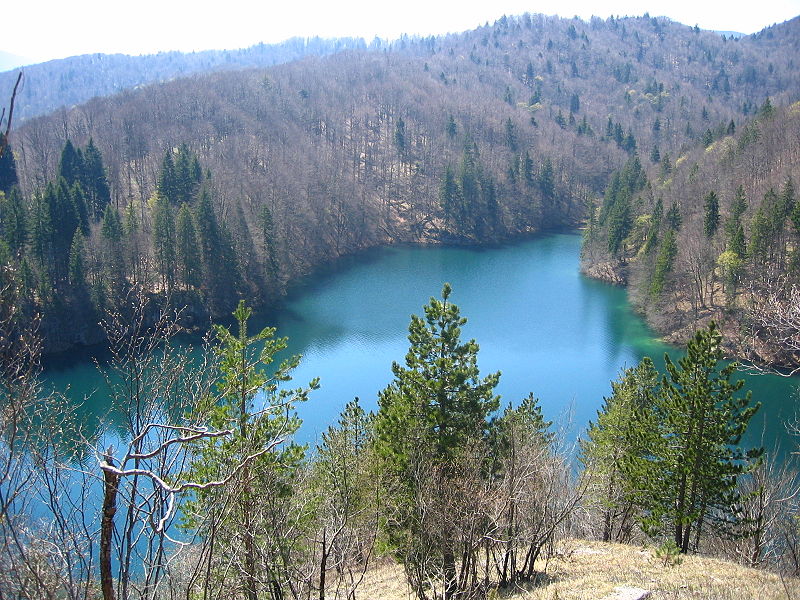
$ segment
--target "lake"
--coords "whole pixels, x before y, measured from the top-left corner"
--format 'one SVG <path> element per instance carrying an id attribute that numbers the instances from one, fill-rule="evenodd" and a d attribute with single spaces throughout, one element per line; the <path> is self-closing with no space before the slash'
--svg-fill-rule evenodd
<path id="1" fill-rule="evenodd" d="M 406 246 L 376 249 L 339 262 L 335 268 L 306 279 L 294 288 L 279 311 L 253 319 L 252 328 L 275 325 L 279 335 L 289 337 L 289 350 L 304 357 L 293 378 L 295 387 L 319 376 L 321 386 L 299 410 L 303 422 L 298 441 L 313 443 L 352 398 L 359 396 L 365 409 L 377 408 L 377 393 L 392 380 L 391 362 L 402 362 L 408 348 L 407 331 L 411 314 L 419 314 L 432 295 L 438 298 L 445 281 L 453 286 L 451 298 L 468 320 L 461 337 L 476 339 L 480 346 L 479 366 L 483 375 L 500 369 L 502 376 L 497 390 L 503 403 L 519 401 L 532 391 L 539 399 L 546 418 L 565 430 L 569 439 L 575 439 L 593 418 L 621 369 L 635 365 L 644 356 L 651 356 L 662 370 L 664 352 L 679 356 L 679 350 L 658 342 L 642 320 L 631 311 L 623 289 L 585 278 L 578 271 L 580 235 L 554 233 L 495 248 L 430 247 Z M 798 440 L 789 438 L 784 425 L 795 417 L 798 379 L 763 375 L 742 375 L 763 409 L 753 418 L 748 436 L 752 442 L 763 438 L 768 449 L 779 440 L 784 451 Z M 88 351 L 48 359 L 45 374 L 46 385 L 61 388 L 69 384 L 73 398 L 89 397 L 81 407 L 84 419 L 95 420 L 107 412 L 108 402 L 102 392 L 102 381 Z"/>

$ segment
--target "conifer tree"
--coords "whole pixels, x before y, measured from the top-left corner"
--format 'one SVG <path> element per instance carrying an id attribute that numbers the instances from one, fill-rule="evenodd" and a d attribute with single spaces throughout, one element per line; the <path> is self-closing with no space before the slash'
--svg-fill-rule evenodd
<path id="1" fill-rule="evenodd" d="M 704 232 L 707 238 L 712 238 L 715 234 L 719 225 L 720 218 L 719 209 L 719 201 L 716 193 L 712 190 L 704 197 Z"/>
<path id="2" fill-rule="evenodd" d="M 187 289 L 198 285 L 199 281 L 200 253 L 198 249 L 194 219 L 187 203 L 182 203 L 178 211 L 176 222 L 176 256 L 178 281 Z"/>
<path id="3" fill-rule="evenodd" d="M 739 445 L 750 420 L 761 404 L 752 404 L 750 392 L 737 397 L 744 384 L 743 379 L 732 383 L 730 379 L 738 367 L 735 362 L 721 367 L 721 335 L 713 321 L 707 328 L 699 330 L 688 344 L 686 355 L 675 364 L 666 354 L 665 359 L 668 376 L 663 378 L 661 392 L 654 399 L 652 417 L 658 425 L 658 443 L 647 449 L 647 453 L 638 457 L 635 466 L 629 472 L 644 512 L 643 525 L 652 534 L 667 533 L 683 553 L 698 547 L 706 526 L 733 535 L 741 525 L 736 508 L 740 498 L 736 490 L 737 477 L 749 472 L 757 463 L 764 450 L 759 448 L 744 450 Z M 650 420 L 636 424 L 640 432 L 652 426 Z"/>
<path id="4" fill-rule="evenodd" d="M 319 382 L 314 380 L 306 387 L 292 390 L 286 385 L 291 379 L 291 372 L 299 363 L 299 355 L 286 359 L 273 369 L 274 356 L 286 347 L 286 338 L 274 338 L 275 328 L 265 328 L 252 337 L 248 331 L 248 323 L 253 311 L 241 301 L 233 314 L 237 324 L 234 331 L 218 325 L 213 328 L 217 339 L 215 352 L 219 358 L 221 374 L 218 385 L 218 397 L 209 399 L 202 411 L 207 411 L 209 424 L 215 431 L 229 430 L 232 435 L 203 440 L 195 449 L 191 470 L 196 476 L 212 480 L 228 480 L 227 486 L 200 490 L 184 510 L 188 526 L 200 528 L 199 533 L 205 537 L 208 566 L 203 589 L 229 589 L 231 577 L 240 579 L 245 599 L 255 600 L 269 589 L 274 597 L 288 597 L 291 584 L 291 565 L 286 562 L 293 540 L 282 533 L 296 525 L 299 516 L 291 509 L 292 481 L 306 449 L 291 442 L 291 438 L 301 423 L 294 410 L 296 403 L 304 401 Z"/>
<path id="5" fill-rule="evenodd" d="M 169 294 L 172 290 L 175 278 L 175 231 L 174 216 L 169 201 L 163 196 L 157 192 L 154 198 L 152 236 L 152 242 L 155 256 L 156 268 L 161 276 L 164 289 Z"/>
<path id="6" fill-rule="evenodd" d="M 18 188 L 13 187 L 7 195 L 0 191 L 0 222 L 2 225 L 2 236 L 8 245 L 12 255 L 19 257 L 24 250 L 26 242 L 28 238 L 28 218 L 27 211 Z"/>
<path id="7" fill-rule="evenodd" d="M 110 189 L 102 159 L 102 156 L 91 138 L 90 138 L 83 155 L 83 181 L 87 198 L 86 202 L 89 216 L 94 220 L 98 220 L 104 213 L 106 207 L 111 201 Z"/>
<path id="8" fill-rule="evenodd" d="M 626 542 L 630 539 L 637 515 L 638 493 L 628 473 L 636 460 L 648 455 L 657 443 L 657 429 L 653 423 L 652 406 L 659 387 L 659 375 L 650 358 L 645 357 L 638 366 L 624 370 L 617 381 L 612 382 L 612 396 L 604 399 L 604 403 L 597 416 L 597 420 L 589 425 L 586 439 L 581 442 L 581 460 L 585 467 L 584 477 L 589 479 L 588 490 L 591 500 L 599 509 L 602 541 Z"/>
<path id="9" fill-rule="evenodd" d="M 18 183 L 18 178 L 17 174 L 15 158 L 10 146 L 6 146 L 5 150 L 0 155 L 0 192 L 4 192 L 8 194 Z"/>
<path id="10" fill-rule="evenodd" d="M 459 458 L 471 445 L 487 438 L 489 426 L 488 416 L 498 407 L 499 399 L 493 392 L 501 376 L 499 372 L 480 379 L 477 363 L 478 344 L 473 340 L 461 342 L 461 327 L 466 323 L 457 306 L 450 302 L 451 286 L 445 283 L 441 300 L 432 299 L 424 308 L 425 317 L 412 316 L 409 332 L 410 347 L 404 365 L 393 364 L 394 381 L 379 396 L 379 408 L 376 424 L 376 447 L 391 485 L 396 490 L 397 516 L 387 527 L 387 535 L 396 555 L 402 560 L 418 594 L 422 593 L 426 578 L 441 564 L 445 598 L 452 598 L 456 591 L 455 531 L 427 531 L 425 509 L 417 500 L 428 489 L 421 489 L 416 465 L 424 464 L 442 480 L 435 483 L 444 490 Z M 426 558 L 417 552 L 428 547 L 433 554 Z M 430 564 L 419 563 L 428 559 L 434 559 Z"/>
<path id="11" fill-rule="evenodd" d="M 85 275 L 84 246 L 84 238 L 79 228 L 75 233 L 72 244 L 70 249 L 68 278 L 70 286 L 77 289 L 84 290 L 86 283 Z"/>
<path id="12" fill-rule="evenodd" d="M 84 162 L 82 153 L 80 149 L 75 147 L 68 138 L 62 151 L 56 175 L 56 179 L 63 177 L 66 181 L 68 187 L 77 182 L 81 184 L 84 171 Z"/>
<path id="13" fill-rule="evenodd" d="M 674 230 L 668 229 L 663 238 L 655 263 L 650 283 L 650 293 L 652 298 L 657 299 L 661 294 L 664 288 L 668 274 L 672 271 L 675 259 L 677 255 L 678 249 Z"/>

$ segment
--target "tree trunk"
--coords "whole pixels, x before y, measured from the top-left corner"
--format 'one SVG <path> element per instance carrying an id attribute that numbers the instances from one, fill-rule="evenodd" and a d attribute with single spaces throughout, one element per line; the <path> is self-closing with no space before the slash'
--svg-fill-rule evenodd
<path id="1" fill-rule="evenodd" d="M 101 523 L 100 556 L 99 555 L 100 568 L 101 588 L 104 600 L 115 600 L 114 583 L 112 571 L 111 552 L 112 541 L 114 532 L 114 516 L 116 512 L 116 504 L 119 482 L 119 475 L 104 470 L 104 496 Z M 109 466 L 113 466 L 113 458 L 108 454 L 103 458 Z"/>

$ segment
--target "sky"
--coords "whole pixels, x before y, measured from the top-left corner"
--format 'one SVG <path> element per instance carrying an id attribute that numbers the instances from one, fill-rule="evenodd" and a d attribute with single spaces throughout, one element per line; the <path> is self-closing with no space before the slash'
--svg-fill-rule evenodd
<path id="1" fill-rule="evenodd" d="M 646 12 L 653 16 L 665 16 L 682 23 L 720 31 L 735 31 L 747 34 L 800 15 L 800 0 L 727 1 L 679 0 L 608 0 L 602 3 L 582 0 L 397 0 L 389 2 L 378 0 L 138 0 L 131 2 L 120 0 L 10 0 L 3 9 L 3 31 L 0 40 L 0 50 L 34 62 L 96 52 L 109 53 L 144 54 L 172 50 L 186 51 L 242 48 L 261 42 L 279 42 L 292 37 L 354 37 L 396 39 L 402 33 L 425 35 L 464 31 L 495 20 L 504 14 L 517 15 L 527 12 L 572 17 L 638 16 Z"/>

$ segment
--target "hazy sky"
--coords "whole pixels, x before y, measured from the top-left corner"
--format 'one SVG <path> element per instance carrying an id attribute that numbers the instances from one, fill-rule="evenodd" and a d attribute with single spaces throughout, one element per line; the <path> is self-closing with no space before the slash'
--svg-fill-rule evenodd
<path id="1" fill-rule="evenodd" d="M 600 3 L 587 0 L 542 0 L 538 2 L 515 0 L 264 0 L 257 2 L 242 0 L 137 0 L 133 2 L 118 0 L 9 0 L 3 8 L 3 30 L 0 39 L 0 50 L 38 61 L 94 52 L 139 54 L 168 50 L 188 51 L 215 48 L 241 48 L 260 42 L 276 42 L 295 36 L 342 36 L 396 38 L 402 33 L 427 35 L 468 30 L 506 14 L 540 13 L 588 19 L 593 14 L 601 17 L 649 14 L 653 16 L 665 16 L 688 25 L 698 24 L 701 28 L 752 33 L 774 23 L 784 21 L 800 14 L 800 0 L 727 1 L 679 0 L 611 0 Z"/>

